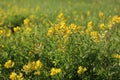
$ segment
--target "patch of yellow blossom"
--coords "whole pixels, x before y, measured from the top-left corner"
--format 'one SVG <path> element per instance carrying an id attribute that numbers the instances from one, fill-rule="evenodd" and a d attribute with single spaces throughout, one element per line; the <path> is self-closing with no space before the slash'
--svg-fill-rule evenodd
<path id="1" fill-rule="evenodd" d="M 43 65 L 41 61 L 39 60 L 38 59 L 35 63 L 35 61 L 31 62 L 29 62 L 25 65 L 23 67 L 22 71 L 26 73 L 27 74 L 31 72 L 36 70 L 40 70 L 41 69 Z"/>
<path id="2" fill-rule="evenodd" d="M 93 22 L 91 20 L 90 22 L 88 22 L 87 27 L 88 28 L 84 31 L 89 34 L 92 29 L 93 25 Z"/>
<path id="3" fill-rule="evenodd" d="M 106 38 L 108 31 L 106 30 L 104 31 L 100 34 L 99 35 L 100 41 L 102 41 L 106 42 Z"/>
<path id="4" fill-rule="evenodd" d="M 51 35 L 52 33 L 53 35 L 53 30 L 54 32 L 53 27 L 52 27 L 48 29 L 47 36 L 50 37 Z"/>
<path id="5" fill-rule="evenodd" d="M 120 59 L 120 54 L 115 54 L 117 55 L 114 55 L 115 58 Z"/>
<path id="6" fill-rule="evenodd" d="M 37 60 L 35 64 L 35 70 L 37 70 L 41 69 L 43 65 L 41 61 L 39 60 Z"/>
<path id="7" fill-rule="evenodd" d="M 34 75 L 40 75 L 40 71 L 36 71 L 35 70 Z"/>
<path id="8" fill-rule="evenodd" d="M 10 80 L 25 80 L 22 73 L 19 73 L 19 75 L 16 74 L 18 73 L 12 72 L 9 77 Z"/>
<path id="9" fill-rule="evenodd" d="M 52 68 L 50 72 L 50 75 L 53 76 L 61 72 L 61 69 L 59 68 Z"/>
<path id="10" fill-rule="evenodd" d="M 2 45 L 0 46 L 3 48 L 6 46 Z"/>
<path id="11" fill-rule="evenodd" d="M 77 72 L 79 75 L 85 72 L 86 70 L 87 72 L 87 68 L 85 67 L 79 66 Z"/>
<path id="12" fill-rule="evenodd" d="M 78 32 L 81 28 L 81 27 L 74 24 L 67 25 L 65 21 L 61 21 L 60 23 L 54 25 L 54 27 L 50 27 L 48 30 L 47 36 L 49 37 L 53 34 L 57 35 L 58 36 L 62 36 L 64 39 L 68 37 L 69 34 L 70 36 L 70 34 Z"/>
<path id="13" fill-rule="evenodd" d="M 35 69 L 34 66 L 35 66 L 35 62 L 30 63 L 32 62 L 28 62 L 25 66 L 24 64 L 22 71 L 26 73 L 27 74 L 31 72 Z"/>
<path id="14" fill-rule="evenodd" d="M 99 36 L 97 31 L 92 31 L 90 34 L 92 40 L 96 42 L 99 42 Z"/>
<path id="15" fill-rule="evenodd" d="M 7 60 L 9 61 L 5 62 L 4 67 L 7 68 L 13 68 L 14 66 L 14 62 L 11 60 Z"/>
<path id="16" fill-rule="evenodd" d="M 105 29 L 105 26 L 103 22 L 101 25 L 100 23 L 100 29 L 103 30 Z"/>
<path id="17" fill-rule="evenodd" d="M 14 33 L 15 32 L 19 31 L 21 29 L 18 25 L 17 27 L 14 27 L 13 31 L 14 29 Z"/>
<path id="18" fill-rule="evenodd" d="M 110 29 L 111 30 L 113 26 L 113 24 L 111 20 L 108 25 L 108 29 Z"/>
<path id="19" fill-rule="evenodd" d="M 110 20 L 108 25 L 108 29 L 112 29 L 112 27 L 117 27 L 117 24 L 120 24 L 120 17 L 116 15 L 114 16 L 113 16 L 112 20 Z"/>
<path id="20" fill-rule="evenodd" d="M 0 30 L 0 34 L 1 36 L 4 32 L 4 30 Z"/>
<path id="21" fill-rule="evenodd" d="M 27 18 L 25 19 L 24 20 L 24 25 L 27 25 L 28 24 L 30 20 Z"/>
<path id="22" fill-rule="evenodd" d="M 31 32 L 32 31 L 31 28 L 27 27 L 25 27 L 26 32 Z"/>
<path id="23" fill-rule="evenodd" d="M 93 25 L 93 22 L 91 20 L 89 23 L 88 21 L 87 27 L 91 29 Z"/>
<path id="24" fill-rule="evenodd" d="M 81 28 L 81 27 L 74 24 L 70 24 L 68 28 L 69 28 L 70 32 L 69 30 L 69 33 L 72 32 L 74 33 L 79 31 Z"/>
<path id="25" fill-rule="evenodd" d="M 114 23 L 120 23 L 120 17 L 116 15 L 117 16 L 113 16 L 112 21 Z"/>
<path id="26" fill-rule="evenodd" d="M 33 14 L 28 17 L 31 19 L 35 19 L 36 18 L 35 15 L 33 15 Z"/>
<path id="27" fill-rule="evenodd" d="M 100 11 L 99 14 L 99 16 L 102 20 L 104 17 L 104 13 Z"/>
<path id="28" fill-rule="evenodd" d="M 57 17 L 56 19 L 60 21 L 65 21 L 66 20 L 64 14 L 61 12 Z"/>
<path id="29" fill-rule="evenodd" d="M 12 33 L 11 29 L 10 31 L 9 29 L 6 35 L 8 37 L 10 37 Z"/>

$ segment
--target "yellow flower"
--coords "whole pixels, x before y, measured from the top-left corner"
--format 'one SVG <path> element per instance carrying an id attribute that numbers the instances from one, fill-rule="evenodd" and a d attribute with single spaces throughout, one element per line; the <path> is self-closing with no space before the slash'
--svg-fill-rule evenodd
<path id="1" fill-rule="evenodd" d="M 24 78 L 22 73 L 19 73 L 19 75 L 17 75 L 17 80 L 24 80 Z"/>
<path id="2" fill-rule="evenodd" d="M 31 62 L 33 63 L 30 63 L 31 66 L 31 70 L 35 70 L 35 61 Z"/>
<path id="3" fill-rule="evenodd" d="M 21 29 L 18 25 L 17 27 L 14 27 L 13 31 L 14 29 L 14 33 L 15 32 L 19 31 Z"/>
<path id="4" fill-rule="evenodd" d="M 24 25 L 27 25 L 28 24 L 30 20 L 26 18 L 25 20 L 24 18 Z"/>
<path id="5" fill-rule="evenodd" d="M 93 24 L 93 22 L 91 20 L 90 22 L 88 22 L 87 26 L 90 30 L 92 28 Z"/>
<path id="6" fill-rule="evenodd" d="M 82 66 L 79 66 L 77 72 L 79 74 L 81 74 L 85 72 L 86 70 L 87 72 L 87 68 L 83 68 Z"/>
<path id="7" fill-rule="evenodd" d="M 97 31 L 92 31 L 90 34 L 92 40 L 96 42 L 99 42 L 99 36 Z"/>
<path id="8" fill-rule="evenodd" d="M 89 34 L 91 30 L 90 29 L 86 29 L 85 31 L 88 35 Z"/>
<path id="9" fill-rule="evenodd" d="M 61 72 L 61 69 L 57 68 L 52 68 L 51 71 L 50 75 L 53 76 Z"/>
<path id="10" fill-rule="evenodd" d="M 68 34 L 65 34 L 63 37 L 65 40 L 68 36 Z"/>
<path id="11" fill-rule="evenodd" d="M 70 29 L 75 31 L 76 30 L 77 32 L 78 28 L 77 25 L 73 24 L 72 23 L 69 27 Z"/>
<path id="12" fill-rule="evenodd" d="M 28 64 L 23 66 L 22 72 L 23 70 L 27 75 L 27 73 L 32 72 L 31 65 L 31 63 L 29 61 Z"/>
<path id="13" fill-rule="evenodd" d="M 92 29 L 93 24 L 92 21 L 88 22 L 87 27 L 88 28 L 84 31 L 89 34 Z"/>
<path id="14" fill-rule="evenodd" d="M 120 54 L 116 54 L 114 57 L 118 59 L 120 59 Z"/>
<path id="15" fill-rule="evenodd" d="M 2 45 L 0 46 L 3 48 L 6 46 Z"/>
<path id="16" fill-rule="evenodd" d="M 64 21 L 65 21 L 65 17 L 63 13 L 62 12 L 57 16 L 57 20 Z"/>
<path id="17" fill-rule="evenodd" d="M 11 68 L 14 67 L 14 62 L 13 62 L 10 60 L 9 60 L 3 65 L 7 68 Z"/>
<path id="18" fill-rule="evenodd" d="M 0 30 L 0 35 L 1 35 L 5 32 L 3 30 Z"/>
<path id="19" fill-rule="evenodd" d="M 26 73 L 26 74 L 36 70 L 38 70 L 42 68 L 42 62 L 39 60 L 38 59 L 35 63 L 35 61 L 31 62 L 29 62 L 25 65 L 23 67 L 22 71 Z"/>
<path id="20" fill-rule="evenodd" d="M 51 28 L 53 27 L 49 28 L 47 35 L 49 38 L 53 32 L 53 28 Z"/>
<path id="21" fill-rule="evenodd" d="M 10 80 L 24 80 L 23 74 L 21 73 L 20 72 L 18 76 L 15 72 L 12 72 L 9 77 Z"/>
<path id="22" fill-rule="evenodd" d="M 42 64 L 40 60 L 37 60 L 35 64 L 35 68 L 36 70 L 42 68 Z"/>
<path id="23" fill-rule="evenodd" d="M 104 24 L 100 24 L 100 29 L 103 30 L 105 29 L 105 25 Z"/>
<path id="24" fill-rule="evenodd" d="M 108 30 L 109 28 L 111 30 L 113 26 L 113 23 L 111 22 L 109 22 L 108 26 Z"/>
<path id="25" fill-rule="evenodd" d="M 13 71 L 10 75 L 9 79 L 12 80 L 17 80 L 17 74 L 14 72 Z"/>
<path id="26" fill-rule="evenodd" d="M 35 70 L 34 75 L 40 75 L 40 71 L 36 71 Z"/>
<path id="27" fill-rule="evenodd" d="M 104 13 L 100 11 L 99 13 L 99 17 L 103 19 L 104 17 Z"/>
<path id="28" fill-rule="evenodd" d="M 30 15 L 29 18 L 33 20 L 34 18 L 35 20 L 35 15 Z"/>
<path id="29" fill-rule="evenodd" d="M 118 17 L 117 15 L 113 17 L 112 20 L 113 24 L 115 22 L 116 23 L 120 23 L 120 17 Z"/>
<path id="30" fill-rule="evenodd" d="M 11 30 L 8 30 L 7 37 L 10 37 L 12 32 Z"/>
<path id="31" fill-rule="evenodd" d="M 27 27 L 25 28 L 26 30 L 26 32 L 31 32 L 32 31 L 31 28 Z"/>

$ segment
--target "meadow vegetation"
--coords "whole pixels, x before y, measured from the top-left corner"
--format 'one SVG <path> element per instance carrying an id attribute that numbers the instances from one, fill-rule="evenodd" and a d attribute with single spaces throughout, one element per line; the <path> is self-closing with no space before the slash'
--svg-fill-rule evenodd
<path id="1" fill-rule="evenodd" d="M 120 80 L 120 9 L 119 11 L 120 5 L 120 0 L 0 0 L 0 80 L 58 80 Z"/>

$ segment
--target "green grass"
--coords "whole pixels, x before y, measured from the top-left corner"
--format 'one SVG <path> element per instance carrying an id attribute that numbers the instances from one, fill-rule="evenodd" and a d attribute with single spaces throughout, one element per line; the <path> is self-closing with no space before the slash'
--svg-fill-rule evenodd
<path id="1" fill-rule="evenodd" d="M 119 12 L 120 4 L 120 0 L 62 0 L 0 0 L 0 80 L 9 80 L 7 79 L 16 80 L 73 80 L 119 80 L 120 78 L 119 71 L 120 73 L 120 40 L 119 42 L 120 36 L 120 10 Z M 103 28 L 99 28 L 101 24 L 104 24 Z M 99 16 L 100 12 L 103 13 L 103 16 Z M 22 76 L 19 78 L 21 72 Z M 10 59 L 13 62 L 9 62 Z M 78 68 L 81 67 L 81 70 Z M 92 22 L 92 24 L 88 23 Z"/>

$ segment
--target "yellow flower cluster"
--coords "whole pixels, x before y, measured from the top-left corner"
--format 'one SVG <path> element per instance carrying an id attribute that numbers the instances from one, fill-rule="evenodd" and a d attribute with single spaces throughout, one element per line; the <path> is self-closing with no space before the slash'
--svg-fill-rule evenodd
<path id="1" fill-rule="evenodd" d="M 113 28 L 111 27 L 116 27 L 118 26 L 115 24 L 120 24 L 120 17 L 116 15 L 114 16 L 113 16 L 112 20 L 109 21 L 108 28 L 111 29 Z"/>
<path id="2" fill-rule="evenodd" d="M 4 67 L 7 68 L 13 68 L 14 66 L 14 62 L 10 60 L 9 59 L 6 63 L 5 61 Z"/>
<path id="3" fill-rule="evenodd" d="M 99 14 L 99 16 L 102 20 L 104 17 L 104 13 L 100 11 Z"/>
<path id="4" fill-rule="evenodd" d="M 18 73 L 20 74 L 18 75 L 14 72 L 12 72 L 9 77 L 10 80 L 25 80 L 22 73 Z"/>
<path id="5" fill-rule="evenodd" d="M 26 74 L 32 72 L 33 71 L 40 70 L 41 69 L 43 65 L 41 61 L 40 60 L 36 60 L 38 61 L 28 62 L 28 64 L 24 65 L 22 71 L 26 73 Z M 35 73 L 36 73 L 36 72 L 35 71 Z"/>
<path id="6" fill-rule="evenodd" d="M 23 23 L 25 28 L 25 32 L 29 33 L 33 30 L 30 28 L 33 28 L 35 26 L 33 22 L 31 21 L 36 17 L 33 15 L 29 15 L 31 16 L 27 18 L 25 20 L 24 18 L 24 23 Z"/>
<path id="7" fill-rule="evenodd" d="M 7 35 L 5 36 L 10 37 L 12 33 L 12 31 L 11 30 L 8 30 Z"/>
<path id="8" fill-rule="evenodd" d="M 65 21 L 66 20 L 64 14 L 61 12 L 57 17 L 56 19 L 60 21 Z"/>
<path id="9" fill-rule="evenodd" d="M 6 46 L 2 45 L 0 46 L 3 48 Z"/>
<path id="10" fill-rule="evenodd" d="M 75 33 L 81 29 L 83 27 L 79 26 L 78 26 L 74 24 L 67 25 L 65 19 L 64 15 L 62 14 L 64 13 L 60 13 L 57 18 L 62 20 L 61 21 L 60 23 L 56 24 L 52 27 L 51 26 L 48 30 L 47 36 L 49 37 L 53 34 L 57 35 L 58 36 L 62 36 L 64 39 L 68 37 L 69 34 Z"/>
<path id="11" fill-rule="evenodd" d="M 85 66 L 84 68 L 81 66 L 79 66 L 77 72 L 79 75 L 85 72 L 86 70 L 87 72 L 87 68 Z"/>
<path id="12" fill-rule="evenodd" d="M 20 30 L 21 29 L 18 25 L 17 27 L 14 27 L 14 32 L 16 32 Z"/>
<path id="13" fill-rule="evenodd" d="M 120 54 L 116 54 L 114 57 L 118 59 L 120 59 Z"/>
<path id="14" fill-rule="evenodd" d="M 25 27 L 25 31 L 27 32 L 31 32 L 31 28 L 27 27 Z"/>
<path id="15" fill-rule="evenodd" d="M 40 71 L 36 71 L 35 70 L 34 75 L 40 75 Z"/>
<path id="16" fill-rule="evenodd" d="M 116 16 L 113 17 L 112 20 L 113 23 L 120 23 L 120 17 L 116 15 Z"/>
<path id="17" fill-rule="evenodd" d="M 103 30 L 105 29 L 105 26 L 103 22 L 101 25 L 100 23 L 100 29 Z"/>
<path id="18" fill-rule="evenodd" d="M 30 20 L 27 18 L 25 19 L 24 20 L 24 25 L 27 25 L 28 24 Z"/>
<path id="19" fill-rule="evenodd" d="M 50 37 L 52 33 L 53 34 L 54 33 L 53 30 L 54 32 L 53 27 L 52 27 L 50 28 L 49 29 L 47 33 L 47 36 Z"/>
<path id="20" fill-rule="evenodd" d="M 93 22 L 91 20 L 89 23 L 88 21 L 87 27 L 91 29 L 93 25 Z"/>
<path id="21" fill-rule="evenodd" d="M 59 68 L 52 68 L 50 72 L 50 75 L 53 76 L 61 72 L 61 69 Z"/>
<path id="22" fill-rule="evenodd" d="M 92 31 L 90 34 L 92 40 L 96 42 L 99 42 L 99 36 L 97 31 Z"/>
<path id="23" fill-rule="evenodd" d="M 88 35 L 92 29 L 93 25 L 93 22 L 91 20 L 89 23 L 88 21 L 87 28 L 85 31 Z"/>
<path id="24" fill-rule="evenodd" d="M 0 34 L 1 36 L 4 32 L 5 34 L 5 30 L 0 30 Z"/>
<path id="25" fill-rule="evenodd" d="M 70 34 L 74 33 L 80 30 L 81 28 L 81 27 L 74 24 L 66 25 L 67 24 L 63 21 L 58 24 L 55 24 L 54 27 L 50 27 L 48 30 L 47 36 L 49 37 L 53 34 L 60 36 L 63 36 L 61 37 L 65 38 Z"/>

